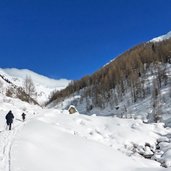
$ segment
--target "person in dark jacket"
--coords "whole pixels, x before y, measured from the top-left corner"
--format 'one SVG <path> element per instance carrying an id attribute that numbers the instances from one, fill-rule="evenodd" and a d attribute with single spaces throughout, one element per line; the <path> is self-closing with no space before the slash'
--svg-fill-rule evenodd
<path id="1" fill-rule="evenodd" d="M 26 114 L 24 113 L 22 113 L 22 115 L 23 123 L 25 120 Z"/>
<path id="2" fill-rule="evenodd" d="M 6 122 L 9 127 L 9 130 L 11 130 L 11 127 L 13 122 L 14 116 L 11 110 L 10 110 L 6 116 Z"/>

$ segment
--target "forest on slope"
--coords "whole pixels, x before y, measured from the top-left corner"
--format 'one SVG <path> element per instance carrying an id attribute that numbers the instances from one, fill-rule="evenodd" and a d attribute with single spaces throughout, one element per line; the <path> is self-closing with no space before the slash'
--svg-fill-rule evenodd
<path id="1" fill-rule="evenodd" d="M 117 57 L 111 62 L 100 69 L 92 75 L 85 76 L 81 80 L 73 81 L 64 89 L 60 91 L 53 92 L 51 96 L 50 101 L 46 104 L 50 104 L 52 102 L 58 103 L 71 96 L 76 95 L 81 95 L 80 101 L 85 99 L 87 111 L 89 111 L 96 107 L 103 109 L 108 105 L 113 106 L 117 105 L 122 101 L 126 94 L 130 92 L 132 103 L 136 103 L 140 99 L 145 99 L 147 96 L 152 95 L 154 99 L 154 103 L 158 103 L 157 99 L 160 93 L 161 86 L 171 86 L 169 74 L 167 68 L 168 65 L 171 64 L 171 39 L 167 39 L 162 41 L 156 42 L 151 42 L 143 43 L 134 47 Z M 149 75 L 155 76 L 153 77 L 152 85 L 148 84 L 146 80 Z"/>

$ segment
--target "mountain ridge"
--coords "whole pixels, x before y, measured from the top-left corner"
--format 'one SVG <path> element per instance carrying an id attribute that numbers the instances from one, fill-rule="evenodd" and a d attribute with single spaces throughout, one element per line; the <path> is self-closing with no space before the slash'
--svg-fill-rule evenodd
<path id="1" fill-rule="evenodd" d="M 168 39 L 171 38 L 171 31 L 169 31 L 169 32 L 165 34 L 154 38 L 149 41 L 151 42 L 155 42 L 153 43 L 163 41 Z"/>

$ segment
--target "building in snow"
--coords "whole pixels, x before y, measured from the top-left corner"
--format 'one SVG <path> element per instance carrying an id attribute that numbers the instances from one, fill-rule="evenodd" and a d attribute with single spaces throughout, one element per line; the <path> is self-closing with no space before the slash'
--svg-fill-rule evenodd
<path id="1" fill-rule="evenodd" d="M 69 114 L 73 114 L 78 112 L 75 106 L 71 105 L 70 105 L 69 109 L 68 107 Z"/>

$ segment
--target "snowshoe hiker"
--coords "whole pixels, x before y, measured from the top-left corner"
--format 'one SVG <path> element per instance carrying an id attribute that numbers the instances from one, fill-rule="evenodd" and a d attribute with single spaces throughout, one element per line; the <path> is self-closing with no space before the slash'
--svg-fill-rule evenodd
<path id="1" fill-rule="evenodd" d="M 22 115 L 23 123 L 25 120 L 26 114 L 24 113 L 22 113 Z"/>
<path id="2" fill-rule="evenodd" d="M 11 110 L 10 110 L 6 116 L 6 118 L 5 116 L 6 120 L 7 126 L 9 126 L 9 130 L 11 130 L 11 127 L 13 122 L 14 116 Z"/>

